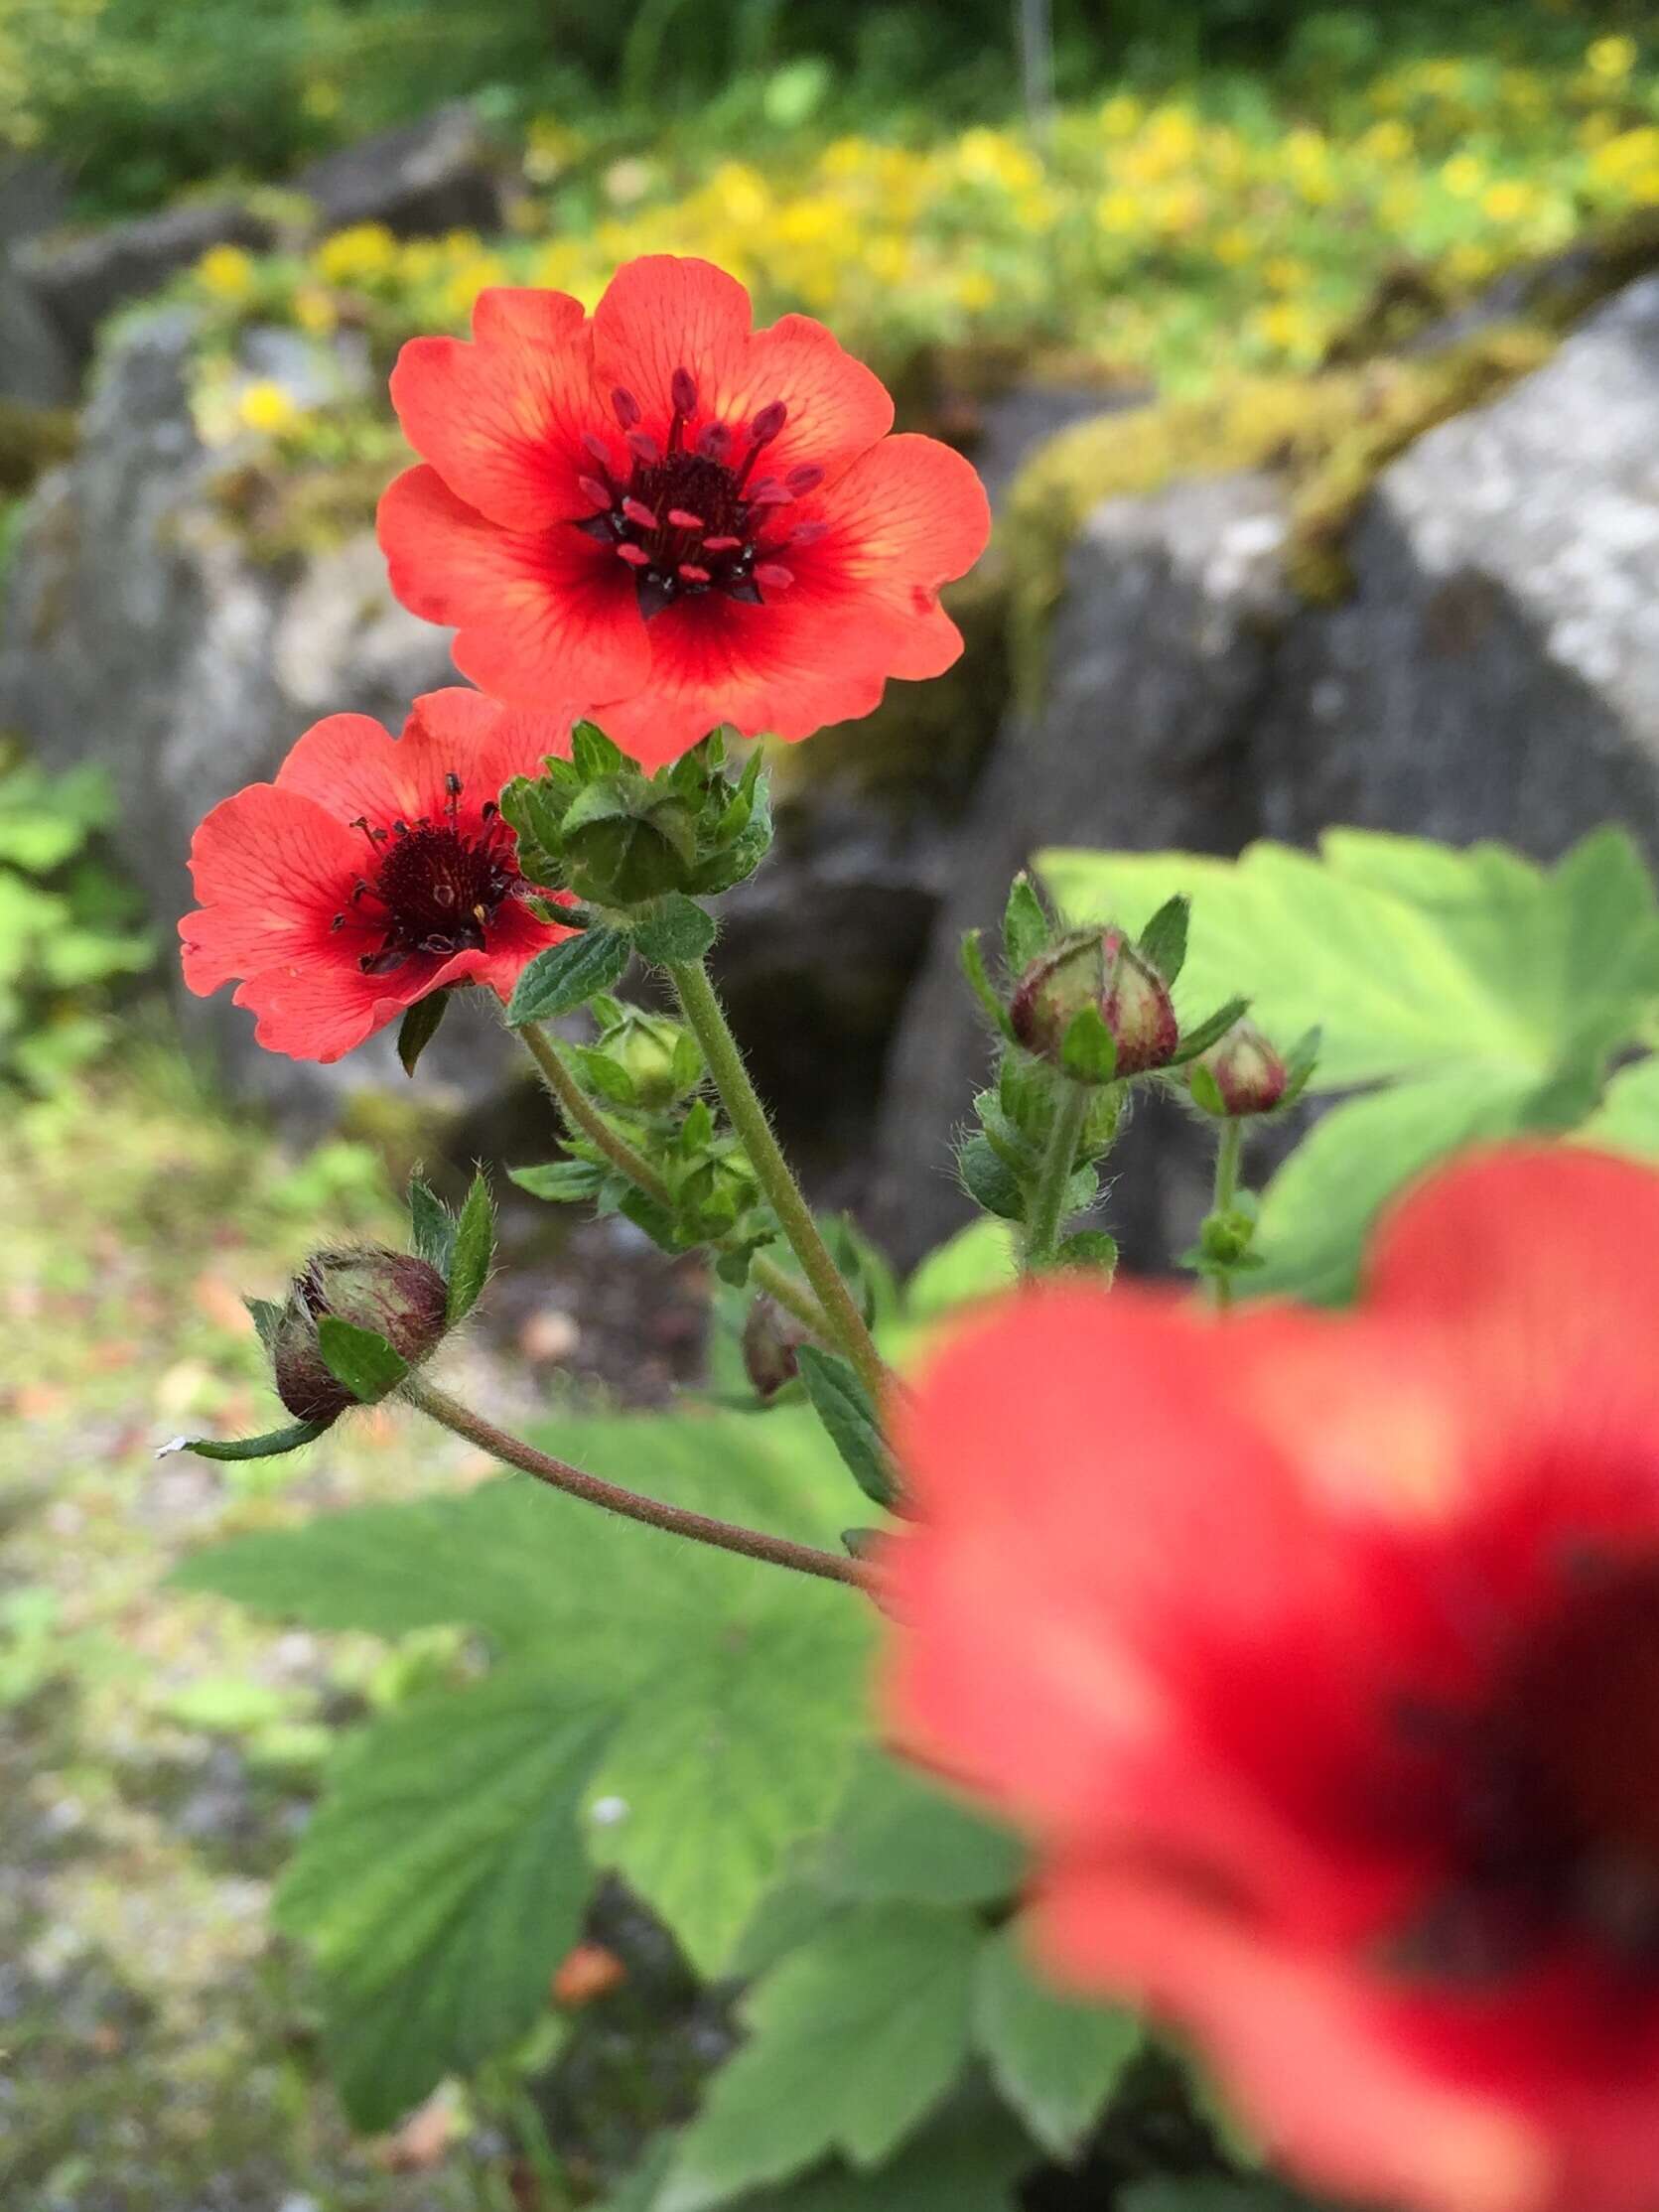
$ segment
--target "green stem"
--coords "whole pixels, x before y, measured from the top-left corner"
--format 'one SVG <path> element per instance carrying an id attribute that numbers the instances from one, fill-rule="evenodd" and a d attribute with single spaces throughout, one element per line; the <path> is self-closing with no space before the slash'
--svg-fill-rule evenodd
<path id="1" fill-rule="evenodd" d="M 619 1173 L 655 1203 L 672 1211 L 672 1194 L 649 1161 L 630 1145 L 597 1107 L 566 1062 L 554 1037 L 533 1022 L 517 1031 L 569 1124 L 585 1135 Z M 761 1253 L 751 1260 L 751 1271 L 757 1283 L 815 1334 L 827 1342 L 834 1342 L 837 1332 L 805 1286 Z"/>
<path id="2" fill-rule="evenodd" d="M 708 1068 L 756 1175 L 836 1337 L 875 1403 L 880 1405 L 889 1388 L 889 1376 L 863 1316 L 819 1231 L 811 1211 L 783 1156 L 703 962 L 669 964 L 668 970 L 688 1023 L 701 1045 Z"/>
<path id="3" fill-rule="evenodd" d="M 1053 1122 L 1028 1215 L 1024 1247 L 1024 1272 L 1037 1274 L 1052 1263 L 1065 1215 L 1065 1198 L 1076 1164 L 1076 1156 L 1092 1097 L 1091 1086 L 1062 1077 Z"/>
<path id="4" fill-rule="evenodd" d="M 729 1523 L 627 1490 L 545 1453 L 454 1399 L 416 1370 L 399 1387 L 404 1399 L 433 1420 L 497 1459 L 560 1491 L 622 1517 L 701 1544 L 814 1577 L 861 1588 L 869 1586 L 869 1573 L 854 1560 L 737 1524 Z"/>
<path id="5" fill-rule="evenodd" d="M 1213 1185 L 1212 1212 L 1223 1213 L 1232 1209 L 1238 1190 L 1244 1131 L 1243 1119 L 1229 1119 L 1222 1124 L 1218 1142 Z M 1227 1312 L 1233 1303 L 1233 1287 L 1230 1275 L 1223 1271 L 1214 1277 L 1216 1306 L 1219 1312 Z"/>

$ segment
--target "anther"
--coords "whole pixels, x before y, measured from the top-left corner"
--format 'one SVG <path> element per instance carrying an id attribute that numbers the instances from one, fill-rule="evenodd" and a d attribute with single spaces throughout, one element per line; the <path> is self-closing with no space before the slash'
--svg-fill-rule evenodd
<path id="1" fill-rule="evenodd" d="M 721 534 L 703 538 L 703 548 L 706 552 L 715 553 L 740 550 L 744 542 L 742 538 L 729 534 Z"/>
<path id="2" fill-rule="evenodd" d="M 705 568 L 689 562 L 678 564 L 677 575 L 688 583 L 700 585 L 709 583 L 711 579 L 711 572 Z"/>
<path id="3" fill-rule="evenodd" d="M 794 496 L 799 496 L 817 487 L 824 480 L 825 470 L 817 465 L 802 465 L 791 470 L 783 480 L 788 489 Z"/>
<path id="4" fill-rule="evenodd" d="M 758 565 L 754 572 L 756 582 L 768 590 L 780 592 L 788 589 L 794 581 L 793 571 L 781 564 L 768 562 Z"/>
<path id="5" fill-rule="evenodd" d="M 621 543 L 616 548 L 617 555 L 633 568 L 644 569 L 651 565 L 651 557 L 648 551 L 642 547 L 631 543 Z"/>
<path id="6" fill-rule="evenodd" d="M 632 393 L 624 387 L 616 387 L 611 394 L 613 408 L 621 428 L 625 433 L 633 429 L 640 421 L 642 411 L 638 402 Z"/>
<path id="7" fill-rule="evenodd" d="M 611 461 L 611 451 L 606 442 L 594 433 L 588 432 L 583 435 L 582 442 L 587 452 L 609 473 Z"/>
<path id="8" fill-rule="evenodd" d="M 697 436 L 695 451 L 704 458 L 720 463 L 725 463 L 732 441 L 732 433 L 726 425 L 712 421 L 704 426 Z"/>
<path id="9" fill-rule="evenodd" d="M 654 466 L 661 458 L 659 444 L 650 434 L 641 430 L 633 430 L 627 434 L 625 443 L 636 459 L 647 466 Z"/>
<path id="10" fill-rule="evenodd" d="M 601 508 L 609 508 L 613 502 L 614 495 L 610 486 L 589 475 L 578 478 L 578 487 L 584 495 Z"/>
<path id="11" fill-rule="evenodd" d="M 769 443 L 780 434 L 787 420 L 787 407 L 781 400 L 773 400 L 757 413 L 750 426 L 750 434 L 753 441 L 760 446 Z"/>
<path id="12" fill-rule="evenodd" d="M 752 506 L 779 506 L 790 503 L 794 495 L 773 478 L 763 480 L 747 493 L 748 503 Z"/>
<path id="13" fill-rule="evenodd" d="M 802 548 L 817 543 L 828 535 L 829 525 L 822 520 L 812 520 L 800 524 L 791 530 L 786 541 L 791 547 Z"/>
<path id="14" fill-rule="evenodd" d="M 628 495 L 622 501 L 622 512 L 625 518 L 639 528 L 654 532 L 659 526 L 657 515 L 641 501 Z"/>
<path id="15" fill-rule="evenodd" d="M 698 387 L 690 372 L 682 366 L 675 369 L 670 381 L 670 394 L 672 406 L 677 413 L 689 417 L 696 412 L 698 401 Z"/>
<path id="16" fill-rule="evenodd" d="M 667 521 L 676 528 L 700 532 L 707 526 L 704 518 L 684 508 L 674 507 L 668 510 Z"/>

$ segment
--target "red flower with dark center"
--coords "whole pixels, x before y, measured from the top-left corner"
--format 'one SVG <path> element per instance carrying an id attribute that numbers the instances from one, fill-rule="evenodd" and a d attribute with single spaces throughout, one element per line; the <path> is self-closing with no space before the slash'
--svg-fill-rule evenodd
<path id="1" fill-rule="evenodd" d="M 201 908 L 180 921 L 185 981 L 200 996 L 240 978 L 234 1001 L 256 1011 L 258 1042 L 295 1058 L 334 1061 L 432 992 L 463 982 L 486 983 L 505 1000 L 527 961 L 571 932 L 537 919 L 525 904 L 513 833 L 499 813 L 498 794 L 513 775 L 537 773 L 548 754 L 569 755 L 571 715 L 521 712 L 458 687 L 418 699 L 400 741 L 366 716 L 342 714 L 318 723 L 299 740 L 272 782 L 248 785 L 211 810 L 196 832 L 190 861 Z"/>
<path id="2" fill-rule="evenodd" d="M 403 347 L 390 387 L 406 436 L 427 461 L 395 481 L 380 505 L 380 536 L 397 596 L 418 616 L 457 626 L 456 663 L 486 690 L 505 699 L 579 698 L 614 740 L 649 767 L 675 759 L 721 723 L 791 740 L 874 709 L 889 677 L 929 678 L 958 657 L 961 635 L 938 605 L 938 588 L 971 567 L 986 544 L 990 514 L 977 475 L 957 453 L 923 436 L 890 436 L 894 405 L 879 380 L 813 320 L 793 315 L 756 332 L 745 288 L 706 262 L 655 255 L 622 268 L 591 318 L 563 294 L 490 289 L 476 304 L 473 343 L 423 337 Z"/>
<path id="3" fill-rule="evenodd" d="M 1499 1151 L 1445 1172 L 1394 1213 L 1380 1237 L 1361 1309 L 1346 1316 L 1265 1308 L 1221 1322 L 1156 1290 L 1035 1289 L 970 1321 L 896 1410 L 897 1441 L 918 1521 L 887 1548 L 888 1601 L 898 1621 L 887 1701 L 902 1742 L 1025 1825 L 1038 1844 L 1037 1938 L 1061 1979 L 1153 2005 L 1196 2033 L 1274 2152 L 1324 2185 L 1443 2212 L 1652 2212 L 1659 2154 L 1659 1176 L 1628 1163 L 1568 1149 Z"/>

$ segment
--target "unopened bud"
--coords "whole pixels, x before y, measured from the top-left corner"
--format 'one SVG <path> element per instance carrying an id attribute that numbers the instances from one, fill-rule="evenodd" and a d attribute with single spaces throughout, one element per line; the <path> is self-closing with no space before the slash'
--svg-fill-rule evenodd
<path id="1" fill-rule="evenodd" d="M 1193 1062 L 1188 1079 L 1194 1101 L 1208 1113 L 1237 1118 L 1269 1113 L 1284 1099 L 1289 1079 L 1286 1063 L 1268 1039 L 1249 1022 L 1241 1019 Z"/>
<path id="2" fill-rule="evenodd" d="M 280 1399 L 296 1420 L 330 1424 L 358 1402 L 330 1370 L 319 1345 L 317 1323 L 326 1313 L 378 1334 L 412 1365 L 429 1356 L 445 1333 L 449 1294 L 443 1276 L 423 1259 L 375 1247 L 320 1253 L 294 1281 L 271 1346 L 275 1382 Z"/>
<path id="3" fill-rule="evenodd" d="M 629 1008 L 600 1032 L 596 1048 L 624 1069 L 632 1084 L 634 1104 L 649 1110 L 674 1105 L 696 1087 L 703 1074 L 703 1059 L 688 1029 L 666 1017 Z"/>
<path id="4" fill-rule="evenodd" d="M 1169 990 L 1162 976 L 1120 929 L 1111 928 L 1071 934 L 1033 963 L 1023 975 L 1009 1011 L 1016 1037 L 1025 1047 L 1058 1066 L 1067 1031 L 1078 1016 L 1091 1009 L 1097 1013 L 1116 1045 L 1116 1076 L 1138 1075 L 1165 1066 L 1177 1048 L 1180 1034 Z"/>
<path id="5" fill-rule="evenodd" d="M 802 1322 L 771 1298 L 760 1294 L 752 1304 L 743 1329 L 742 1346 L 746 1373 L 759 1398 L 767 1402 L 798 1375 L 797 1349 L 810 1334 Z"/>

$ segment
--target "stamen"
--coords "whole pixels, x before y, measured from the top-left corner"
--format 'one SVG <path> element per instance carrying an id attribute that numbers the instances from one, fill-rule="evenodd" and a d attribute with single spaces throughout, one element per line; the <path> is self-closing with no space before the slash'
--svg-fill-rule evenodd
<path id="1" fill-rule="evenodd" d="M 811 520 L 800 524 L 791 530 L 784 542 L 795 548 L 804 548 L 820 541 L 829 533 L 829 524 L 820 520 Z"/>
<path id="2" fill-rule="evenodd" d="M 632 393 L 624 387 L 616 387 L 611 394 L 613 408 L 621 428 L 625 433 L 632 430 L 640 421 L 642 411 L 638 402 Z"/>
<path id="3" fill-rule="evenodd" d="M 824 468 L 816 465 L 802 465 L 790 470 L 784 481 L 789 491 L 796 496 L 800 496 L 821 484 L 825 476 Z"/>
<path id="4" fill-rule="evenodd" d="M 624 517 L 642 529 L 654 532 L 659 526 L 657 514 L 635 497 L 625 496 L 622 503 L 622 511 Z"/>
<path id="5" fill-rule="evenodd" d="M 770 507 L 791 503 L 794 495 L 773 478 L 763 480 L 749 492 L 749 502 L 751 506 Z"/>
<path id="6" fill-rule="evenodd" d="M 616 548 L 617 555 L 630 566 L 642 570 L 651 567 L 651 556 L 645 548 L 631 543 L 621 543 Z"/>
<path id="7" fill-rule="evenodd" d="M 719 534 L 703 538 L 703 549 L 711 554 L 720 552 L 741 550 L 744 542 L 740 537 L 729 534 Z"/>
<path id="8" fill-rule="evenodd" d="M 667 521 L 676 528 L 700 532 L 707 527 L 704 518 L 682 507 L 671 507 L 668 512 Z"/>
<path id="9" fill-rule="evenodd" d="M 769 590 L 779 592 L 787 590 L 794 582 L 793 572 L 787 567 L 774 561 L 758 564 L 754 572 L 756 582 Z"/>
<path id="10" fill-rule="evenodd" d="M 711 581 L 711 572 L 705 568 L 689 562 L 679 564 L 676 572 L 680 578 L 688 583 L 696 585 L 705 585 Z"/>
<path id="11" fill-rule="evenodd" d="M 725 463 L 732 441 L 732 433 L 726 425 L 712 420 L 698 434 L 695 450 L 701 457 L 720 463 Z"/>
<path id="12" fill-rule="evenodd" d="M 750 437 L 758 445 L 764 445 L 773 441 L 781 432 L 787 422 L 787 407 L 781 400 L 776 400 L 760 409 L 750 425 Z"/>
<path id="13" fill-rule="evenodd" d="M 691 373 L 683 366 L 675 369 L 670 381 L 670 398 L 674 410 L 681 415 L 688 417 L 696 413 L 698 401 L 698 387 Z"/>
<path id="14" fill-rule="evenodd" d="M 636 459 L 648 467 L 656 465 L 661 457 L 661 450 L 657 442 L 649 433 L 635 429 L 628 434 L 625 442 Z"/>
<path id="15" fill-rule="evenodd" d="M 606 442 L 594 433 L 588 432 L 583 435 L 582 442 L 586 450 L 609 474 L 611 463 L 611 451 Z"/>
<path id="16" fill-rule="evenodd" d="M 611 487 L 589 475 L 578 478 L 578 487 L 585 497 L 589 498 L 599 507 L 608 508 L 613 504 L 614 494 Z"/>

